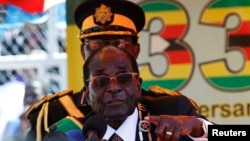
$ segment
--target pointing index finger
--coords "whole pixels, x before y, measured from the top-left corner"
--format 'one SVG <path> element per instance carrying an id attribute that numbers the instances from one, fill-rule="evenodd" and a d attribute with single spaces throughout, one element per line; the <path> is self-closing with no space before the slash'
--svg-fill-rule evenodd
<path id="1" fill-rule="evenodd" d="M 156 124 L 154 125 L 158 125 L 158 121 L 160 120 L 160 116 L 148 116 L 144 117 L 144 119 L 151 123 Z"/>

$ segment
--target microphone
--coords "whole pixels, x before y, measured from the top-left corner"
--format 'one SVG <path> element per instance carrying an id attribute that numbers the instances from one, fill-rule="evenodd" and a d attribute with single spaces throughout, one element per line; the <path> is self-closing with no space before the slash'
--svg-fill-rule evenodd
<path id="1" fill-rule="evenodd" d="M 88 118 L 84 124 L 82 131 L 85 139 L 87 139 L 84 141 L 96 141 L 104 136 L 105 133 L 107 129 L 107 123 L 104 117 L 100 115 L 95 115 L 91 116 L 89 119 Z"/>
<path id="2" fill-rule="evenodd" d="M 82 133 L 81 130 L 75 129 L 71 130 L 70 130 L 66 132 L 66 135 L 68 140 L 66 141 L 85 141 L 85 138 L 84 138 Z"/>

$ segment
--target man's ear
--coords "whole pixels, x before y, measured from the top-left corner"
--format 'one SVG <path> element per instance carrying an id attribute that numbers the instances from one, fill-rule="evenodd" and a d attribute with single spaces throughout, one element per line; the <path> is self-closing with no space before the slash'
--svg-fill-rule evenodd
<path id="1" fill-rule="evenodd" d="M 142 84 L 142 78 L 140 76 L 138 79 L 138 83 L 139 83 L 141 87 Z"/>
<path id="2" fill-rule="evenodd" d="M 89 106 L 90 104 L 90 99 L 89 94 L 89 90 L 86 86 L 86 93 L 85 94 L 87 103 L 88 103 Z"/>
<path id="3" fill-rule="evenodd" d="M 86 104 L 90 105 L 89 102 L 90 104 L 89 99 L 89 89 L 85 86 L 82 92 L 81 103 L 81 105 L 86 105 Z"/>
<path id="4" fill-rule="evenodd" d="M 85 58 L 84 45 L 82 44 L 81 43 L 80 50 L 83 60 L 85 60 Z"/>
<path id="5" fill-rule="evenodd" d="M 133 48 L 134 52 L 133 50 L 134 54 L 134 57 L 137 59 L 139 55 L 140 51 L 140 45 L 141 44 L 138 43 L 134 44 Z"/>
<path id="6" fill-rule="evenodd" d="M 140 95 L 138 96 L 141 96 L 141 91 L 142 79 L 140 76 L 137 81 L 139 82 L 137 82 L 138 84 L 137 83 L 138 90 L 140 93 L 139 92 Z"/>

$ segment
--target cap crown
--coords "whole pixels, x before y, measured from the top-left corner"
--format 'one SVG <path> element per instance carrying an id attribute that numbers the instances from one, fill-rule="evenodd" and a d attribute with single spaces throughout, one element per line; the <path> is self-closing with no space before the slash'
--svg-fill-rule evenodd
<path id="1" fill-rule="evenodd" d="M 78 27 L 81 31 L 79 37 L 80 39 L 93 36 L 104 35 L 133 35 L 137 36 L 138 33 L 143 29 L 145 22 L 145 16 L 144 12 L 139 5 L 129 1 L 125 0 L 86 0 L 77 7 L 75 11 L 74 18 L 76 23 Z"/>

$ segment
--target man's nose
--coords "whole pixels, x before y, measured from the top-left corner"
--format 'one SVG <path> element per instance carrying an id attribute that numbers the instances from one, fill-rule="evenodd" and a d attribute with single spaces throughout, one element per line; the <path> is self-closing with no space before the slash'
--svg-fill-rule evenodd
<path id="1" fill-rule="evenodd" d="M 117 80 L 113 78 L 113 79 L 110 80 L 109 89 L 110 91 L 115 92 L 119 90 L 120 89 L 120 85 L 118 84 Z"/>

